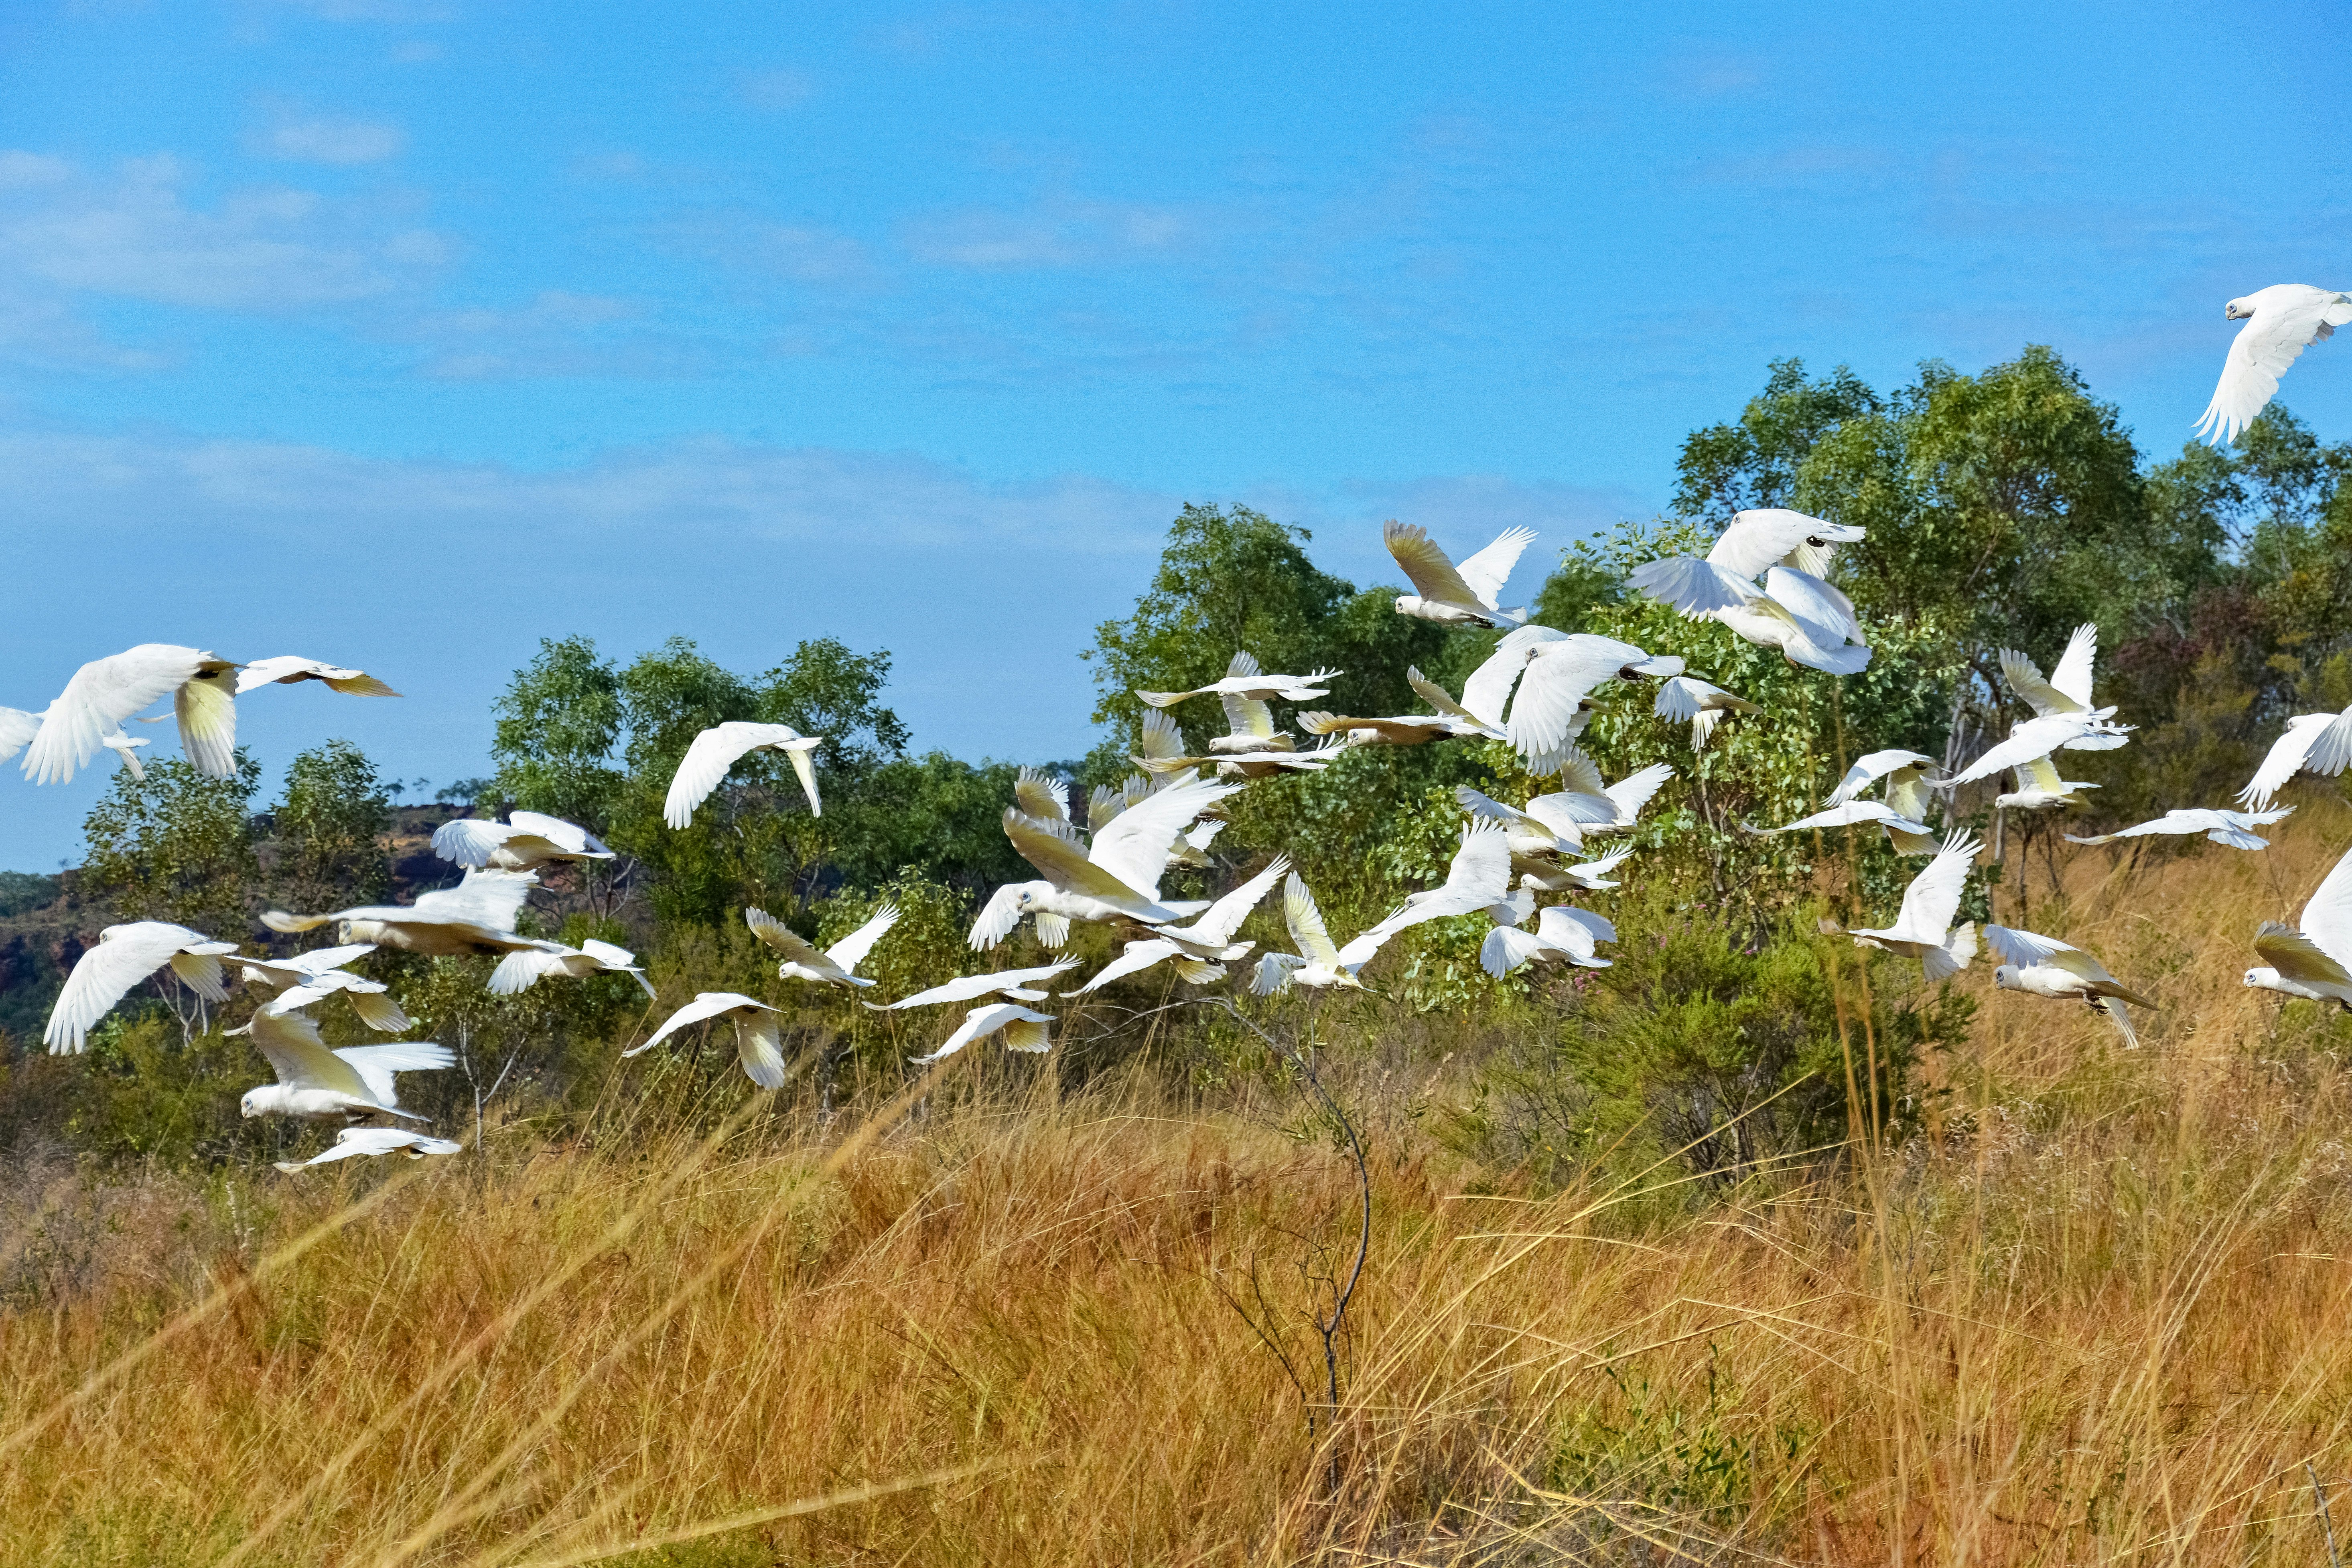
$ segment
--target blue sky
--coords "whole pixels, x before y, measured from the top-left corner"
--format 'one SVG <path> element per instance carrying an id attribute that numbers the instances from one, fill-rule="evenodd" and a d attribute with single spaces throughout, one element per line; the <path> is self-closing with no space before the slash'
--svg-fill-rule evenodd
<path id="1" fill-rule="evenodd" d="M 894 700 L 924 747 L 1042 759 L 1087 745 L 1088 629 L 1129 603 L 1180 501 L 1247 500 L 1316 529 L 1318 558 L 1362 582 L 1391 577 L 1374 524 L 1399 514 L 1466 547 L 1520 521 L 1557 542 L 1662 504 L 1682 435 L 1732 414 L 1780 354 L 1895 384 L 1927 356 L 1973 369 L 2040 341 L 2073 358 L 2156 454 L 2174 451 L 2207 399 L 2228 340 L 2221 302 L 2270 281 L 2344 282 L 2347 172 L 2340 12 L 2317 6 L 1648 7 L 1155 5 L 832 7 L 398 0 L 85 3 L 0 11 L 0 438 L 16 589 L 0 635 L 1 703 L 40 708 L 80 661 L 145 639 L 361 663 L 410 695 L 378 703 L 279 688 L 241 703 L 243 731 L 272 770 L 310 740 L 348 734 L 403 779 L 483 773 L 490 698 L 541 637 L 583 631 L 622 654 L 685 632 L 729 664 L 761 668 L 816 634 L 895 652 Z M 0 773 L 0 865 L 43 868 L 70 857 L 104 769 L 43 791 Z M 2287 380 L 2285 399 L 2333 439 L 2352 426 L 2352 364 L 2323 344 Z"/>

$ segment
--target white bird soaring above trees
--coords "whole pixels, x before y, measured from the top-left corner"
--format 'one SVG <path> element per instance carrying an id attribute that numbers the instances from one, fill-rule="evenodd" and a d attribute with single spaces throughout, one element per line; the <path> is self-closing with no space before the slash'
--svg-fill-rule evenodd
<path id="1" fill-rule="evenodd" d="M 929 1066 L 953 1055 L 973 1041 L 1000 1034 L 1006 1048 L 1022 1053 L 1043 1053 L 1051 1047 L 1047 1030 L 1053 1020 L 1050 1015 L 1035 1012 L 1013 1003 L 996 1003 L 972 1009 L 950 1036 L 930 1053 L 909 1058 L 914 1064 Z"/>
<path id="2" fill-rule="evenodd" d="M 854 973 L 877 942 L 901 919 L 898 905 L 886 902 L 874 915 L 831 947 L 822 951 L 762 910 L 748 907 L 742 913 L 747 925 L 757 938 L 785 955 L 777 971 L 780 977 L 823 984 L 870 987 L 877 982 Z"/>
<path id="3" fill-rule="evenodd" d="M 2056 940 L 2028 931 L 1990 924 L 1984 929 L 1988 941 L 2003 961 L 1995 970 L 1994 978 L 1997 987 L 2049 999 L 2081 1001 L 2106 1016 L 2124 1035 L 2127 1047 L 2139 1044 L 2125 1004 L 2154 1008 L 2155 1002 L 2118 982 L 2093 954 Z"/>
<path id="4" fill-rule="evenodd" d="M 2244 985 L 2275 991 L 2290 996 L 2336 1004 L 2352 1013 L 2352 850 L 2336 863 L 2305 906 L 2296 926 L 2264 921 L 2252 942 L 2257 954 L 2270 962 L 2246 971 Z"/>
<path id="5" fill-rule="evenodd" d="M 1678 674 L 1664 680 L 1660 685 L 1653 710 L 1654 717 L 1690 723 L 1692 750 L 1704 750 L 1716 724 L 1727 713 L 1754 714 L 1761 711 L 1759 706 L 1706 681 Z"/>
<path id="6" fill-rule="evenodd" d="M 1142 972 L 1166 960 L 1175 960 L 1180 976 L 1193 984 L 1205 984 L 1224 974 L 1224 965 L 1247 956 L 1255 943 L 1234 940 L 1242 921 L 1291 867 L 1287 856 L 1278 856 L 1269 866 L 1214 902 L 1188 925 L 1160 927 L 1150 938 L 1127 941 L 1121 955 L 1107 963 L 1087 984 L 1064 995 L 1082 995 L 1125 976 Z"/>
<path id="7" fill-rule="evenodd" d="M 1997 662 L 2009 687 L 2040 719 L 2080 714 L 2099 720 L 2112 719 L 2115 707 L 2095 708 L 2093 695 L 2098 632 L 2095 622 L 2077 626 L 2058 665 L 2045 680 L 2036 664 L 2026 655 L 2015 649 L 2000 649 Z M 2105 746 L 2079 746 L 2075 749 L 2110 749 L 2126 743 L 2121 736 L 2111 738 Z"/>
<path id="8" fill-rule="evenodd" d="M 2127 735 L 2132 728 L 2079 714 L 2061 714 L 2027 721 L 2015 726 L 2009 738 L 1986 751 L 1946 784 L 1947 788 L 1956 787 L 2050 756 L 2058 750 L 2104 750 L 2112 748 L 2115 737 Z"/>
<path id="9" fill-rule="evenodd" d="M 2258 813 L 2246 813 L 2203 808 L 2168 810 L 2163 817 L 2093 837 L 2064 836 L 2069 842 L 2083 845 L 2102 845 L 2126 838 L 2147 836 L 2202 834 L 2214 843 L 2242 849 L 2258 850 L 2267 847 L 2269 841 L 2255 835 L 2251 829 L 2281 821 L 2295 808 L 2286 807 Z"/>
<path id="10" fill-rule="evenodd" d="M 184 752 L 199 773 L 226 778 L 235 773 L 235 662 L 198 649 L 173 645 L 146 644 L 82 665 L 44 714 L 25 754 L 22 770 L 37 784 L 68 781 L 123 722 L 164 696 L 173 697 Z"/>
<path id="11" fill-rule="evenodd" d="M 349 1158 L 399 1153 L 412 1159 L 455 1154 L 462 1152 L 463 1144 L 402 1128 L 383 1126 L 360 1126 L 342 1129 L 331 1147 L 308 1161 L 276 1162 L 276 1169 L 287 1173 Z"/>
<path id="12" fill-rule="evenodd" d="M 1080 960 L 1072 957 L 1051 964 L 962 976 L 887 1004 L 863 1003 L 870 1011 L 897 1011 L 969 1001 L 992 994 L 1025 1002 L 1043 1001 L 1051 995 L 1045 984 L 1080 964 Z"/>
<path id="13" fill-rule="evenodd" d="M 2247 321 L 2227 350 L 2224 367 L 2209 406 L 2192 429 L 2216 445 L 2234 441 L 2275 394 L 2280 378 L 2306 347 L 2352 321 L 2352 295 L 2301 284 L 2284 284 L 2266 287 L 2225 303 L 2225 320 Z"/>
<path id="14" fill-rule="evenodd" d="M 1526 608 L 1498 609 L 1501 589 L 1528 544 L 1538 536 L 1534 530 L 1514 526 L 1456 566 L 1420 527 L 1391 520 L 1383 525 L 1383 542 L 1417 592 L 1397 597 L 1394 606 L 1399 614 L 1444 625 L 1495 627 L 1525 624 Z"/>
<path id="15" fill-rule="evenodd" d="M 1196 689 L 1178 692 L 1136 691 L 1134 695 L 1149 706 L 1165 709 L 1191 698 L 1205 695 L 1230 697 L 1263 703 L 1276 699 L 1295 703 L 1329 695 L 1320 684 L 1344 672 L 1326 668 L 1303 677 L 1263 672 L 1255 658 L 1244 650 L 1232 657 L 1226 678 Z"/>
<path id="16" fill-rule="evenodd" d="M 2257 810 L 2268 807 L 2279 790 L 2299 773 L 2332 777 L 2341 774 L 2352 761 L 2352 706 L 2338 714 L 2315 713 L 2292 716 L 2280 738 L 2273 744 L 2252 777 L 2237 797 L 2240 805 Z"/>
<path id="17" fill-rule="evenodd" d="M 1484 723 L 1501 729 L 1532 772 L 1551 773 L 1562 765 L 1590 711 L 1589 694 L 1612 679 L 1637 684 L 1642 679 L 1677 676 L 1685 667 L 1679 657 L 1650 655 L 1636 646 L 1592 634 L 1566 634 L 1540 626 L 1527 626 L 1506 635 L 1465 684 L 1461 705 Z"/>
<path id="18" fill-rule="evenodd" d="M 2101 786 L 2084 781 L 2065 781 L 2061 775 L 2053 755 L 2031 759 L 2013 768 L 2015 789 L 1997 795 L 1993 803 L 1998 809 L 2033 810 L 2087 804 L 2081 792 Z"/>
<path id="19" fill-rule="evenodd" d="M 236 682 L 236 695 L 244 695 L 268 684 L 291 684 L 313 679 L 343 695 L 398 698 L 401 694 L 381 680 L 362 670 L 341 668 L 298 656 L 280 656 L 251 662 L 243 667 Z"/>
<path id="20" fill-rule="evenodd" d="M 1961 829 L 1947 836 L 1942 849 L 1907 886 L 1895 925 L 1882 930 L 1855 929 L 1845 931 L 1856 943 L 1921 959 L 1925 978 L 1930 983 L 1947 980 L 1963 972 L 1977 952 L 1977 940 L 1972 921 L 1951 926 L 1969 873 L 1983 845 Z"/>
<path id="21" fill-rule="evenodd" d="M 52 1007 L 43 1037 L 50 1054 L 79 1054 L 84 1049 L 89 1031 L 136 985 L 168 964 L 178 980 L 208 1003 L 218 1004 L 227 999 L 220 955 L 236 952 L 237 943 L 215 941 L 184 926 L 161 921 L 136 921 L 102 929 L 98 943 L 80 954 Z"/>
<path id="22" fill-rule="evenodd" d="M 1791 663 L 1842 675 L 1857 673 L 1867 666 L 1871 656 L 1851 602 L 1825 580 L 1834 546 L 1864 539 L 1866 531 L 1776 508 L 1738 511 L 1704 558 L 1670 555 L 1635 568 L 1627 582 L 1639 592 L 1670 605 L 1690 618 L 1715 618 L 1748 642 L 1777 649 Z"/>
<path id="23" fill-rule="evenodd" d="M 303 1120 L 355 1121 L 381 1113 L 416 1122 L 426 1119 L 399 1107 L 394 1078 L 398 1071 L 442 1069 L 455 1063 L 453 1053 L 436 1042 L 404 1042 L 331 1049 L 324 1045 L 315 1023 L 304 1014 L 270 1007 L 257 1012 L 247 1025 L 228 1034 L 246 1035 L 269 1065 L 278 1081 L 247 1090 L 240 1101 L 240 1114 L 247 1119 L 274 1114 Z"/>
<path id="24" fill-rule="evenodd" d="M 1436 711 L 1433 714 L 1375 718 L 1343 717 L 1322 711 L 1303 712 L 1297 717 L 1301 729 L 1314 734 L 1346 734 L 1353 743 L 1412 746 L 1441 738 L 1506 738 L 1504 732 L 1478 719 L 1414 667 L 1408 666 L 1407 679 L 1413 690 Z"/>
<path id="25" fill-rule="evenodd" d="M 1592 859 L 1579 861 L 1523 860 L 1515 851 L 1513 868 L 1522 889 L 1538 892 L 1604 891 L 1620 887 L 1609 875 L 1634 852 L 1629 847 Z"/>
<path id="26" fill-rule="evenodd" d="M 733 1026 L 740 1063 L 748 1078 L 760 1089 L 772 1090 L 782 1087 L 786 1074 L 777 1008 L 740 994 L 704 992 L 678 1009 L 643 1043 L 620 1053 L 625 1058 L 642 1054 L 677 1032 L 693 1025 L 725 1018 Z"/>
<path id="27" fill-rule="evenodd" d="M 823 816 L 811 754 L 826 737 L 802 735 L 789 725 L 729 721 L 698 732 L 680 762 L 665 801 L 664 821 L 674 829 L 687 829 L 694 814 L 740 759 L 754 750 L 766 749 L 782 752 L 789 759 L 814 816 Z"/>
<path id="28" fill-rule="evenodd" d="M 431 845 L 437 857 L 462 867 L 528 871 L 549 863 L 614 859 L 608 846 L 583 828 L 567 821 L 534 812 L 511 811 L 508 823 L 472 817 L 457 818 L 442 825 L 432 836 Z"/>
<path id="29" fill-rule="evenodd" d="M 1181 831 L 1209 808 L 1244 787 L 1195 780 L 1164 789 L 1124 811 L 1084 846 L 1067 822 L 1041 821 L 1009 807 L 1003 815 L 1004 830 L 1018 853 L 1044 874 L 1044 879 L 999 888 L 983 908 L 968 938 L 973 950 L 989 950 L 1001 943 L 1024 915 L 1043 914 L 1077 921 L 1113 922 L 1124 920 L 1150 925 L 1171 924 L 1198 910 L 1200 905 L 1162 903 L 1158 890 L 1171 847 Z"/>
<path id="30" fill-rule="evenodd" d="M 412 905 L 365 906 L 307 917 L 272 910 L 260 916 L 264 926 L 291 935 L 337 921 L 342 942 L 371 942 L 392 949 L 431 956 L 502 953 L 530 945 L 532 940 L 517 936 L 513 928 L 530 889 L 540 884 L 535 873 L 470 868 L 457 888 L 425 892 Z"/>
<path id="31" fill-rule="evenodd" d="M 659 998 L 631 951 L 594 939 L 586 939 L 576 948 L 549 940 L 519 938 L 493 971 L 485 988 L 493 995 L 519 994 L 547 976 L 583 978 L 605 972 L 629 974 L 652 1001 Z"/>

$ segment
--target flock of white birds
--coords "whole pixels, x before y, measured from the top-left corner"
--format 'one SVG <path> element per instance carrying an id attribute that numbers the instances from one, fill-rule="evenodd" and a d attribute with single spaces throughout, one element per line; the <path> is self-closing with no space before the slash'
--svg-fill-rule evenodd
<path id="1" fill-rule="evenodd" d="M 1674 769 L 1660 763 L 1611 784 L 1578 742 L 1604 690 L 1654 682 L 1654 714 L 1688 726 L 1696 752 L 1724 719 L 1759 713 L 1759 706 L 1624 641 L 1531 625 L 1500 595 L 1533 531 L 1515 527 L 1457 564 L 1419 528 L 1390 521 L 1383 539 L 1416 592 L 1395 600 L 1399 615 L 1505 635 L 1456 698 L 1413 669 L 1408 679 L 1430 713 L 1365 717 L 1300 708 L 1295 722 L 1320 743 L 1302 750 L 1270 707 L 1322 700 L 1338 670 L 1272 675 L 1238 651 L 1222 679 L 1186 692 L 1146 692 L 1135 773 L 1120 787 L 1093 789 L 1079 817 L 1065 781 L 1023 768 L 1003 828 L 1038 879 L 996 889 L 969 931 L 973 952 L 995 951 L 1024 919 L 1048 951 L 1064 948 L 1076 921 L 1126 933 L 1122 951 L 1066 998 L 1167 963 L 1191 986 L 1218 983 L 1256 949 L 1238 930 L 1278 882 L 1292 951 L 1259 953 L 1249 988 L 1262 996 L 1294 987 L 1364 989 L 1360 972 L 1400 932 L 1430 921 L 1483 914 L 1490 922 L 1480 962 L 1497 979 L 1532 963 L 1608 968 L 1612 921 L 1563 898 L 1605 889 L 1631 850 L 1600 853 L 1594 841 L 1628 831 Z M 243 1028 L 277 1078 L 243 1096 L 242 1114 L 344 1123 L 335 1143 L 305 1165 L 362 1155 L 453 1153 L 463 1145 L 376 1119 L 424 1120 L 399 1105 L 395 1074 L 452 1066 L 452 1052 L 430 1040 L 328 1048 L 310 1009 L 340 994 L 368 1029 L 396 1036 L 413 1025 L 384 985 L 348 967 L 378 948 L 436 956 L 495 955 L 488 990 L 511 995 L 547 979 L 622 972 L 656 995 L 631 952 L 605 942 L 564 944 L 516 932 L 540 868 L 614 858 L 613 850 L 576 824 L 517 810 L 504 822 L 461 817 L 437 829 L 433 848 L 464 871 L 459 884 L 402 904 L 261 917 L 282 934 L 336 925 L 337 945 L 273 960 L 169 921 L 113 925 L 74 964 L 44 1031 L 51 1053 L 79 1053 L 92 1026 L 161 969 L 208 1004 L 226 1002 L 228 972 L 267 999 Z M 1325 768 L 1344 750 L 1447 740 L 1499 741 L 1560 786 L 1514 806 L 1464 785 L 1462 838 L 1444 879 L 1341 944 L 1333 939 L 1307 886 L 1282 856 L 1213 902 L 1166 898 L 1160 885 L 1171 868 L 1207 868 L 1223 803 L 1259 779 Z M 1814 814 L 1768 832 L 1876 826 L 1902 855 L 1930 855 L 1888 928 L 1844 931 L 1856 943 L 1918 959 L 1929 983 L 1958 976 L 1979 951 L 1973 922 L 1954 922 L 1981 843 L 1958 827 L 1938 837 L 1927 820 L 1942 795 L 2009 772 L 1997 809 L 2035 811 L 2081 805 L 2090 785 L 2061 777 L 2060 753 L 2125 746 L 2132 728 L 2094 700 L 2096 628 L 2084 625 L 2048 677 L 2020 651 L 1999 656 L 2005 684 L 2034 715 L 1953 775 L 1919 752 L 1886 749 L 1860 758 Z M 194 648 L 150 643 L 83 665 L 44 713 L 0 708 L 0 762 L 24 751 L 23 772 L 36 784 L 66 782 L 104 748 L 143 779 L 130 723 L 174 719 L 188 763 L 215 777 L 234 773 L 236 700 L 272 685 L 314 680 L 345 695 L 398 695 L 365 672 L 290 656 L 242 664 Z M 1872 658 L 1855 607 L 1827 578 L 1835 549 L 1863 542 L 1865 531 L 1779 508 L 1738 512 L 1704 557 L 1672 556 L 1639 566 L 1629 580 L 1638 592 L 1833 677 L 1861 673 Z M 2228 302 L 2227 318 L 2244 321 L 2199 433 L 2231 441 L 2262 409 L 2301 350 L 2352 321 L 2352 294 L 2281 284 Z M 2294 716 L 2231 808 L 2193 808 L 2074 843 L 2194 833 L 2243 850 L 2266 847 L 2253 830 L 2289 815 L 2272 799 L 2296 774 L 2339 775 L 2352 761 L 2352 710 Z M 2352 851 L 2306 903 L 2298 926 L 2263 924 L 2245 984 L 2352 1008 Z M 873 1008 L 894 1011 L 978 1002 L 923 1065 L 993 1035 L 1016 1052 L 1049 1049 L 1051 984 L 1081 962 L 970 974 Z M 2127 1007 L 2156 1005 L 2084 951 L 2036 932 L 1987 924 L 2000 989 L 2091 1005 L 2137 1044 Z M 699 733 L 678 765 L 664 805 L 667 826 L 682 830 L 741 757 L 764 748 L 788 756 L 813 814 L 823 812 L 812 755 L 824 741 L 780 724 L 726 722 Z M 740 993 L 700 993 L 625 1055 L 635 1056 L 696 1025 L 729 1021 L 744 1073 L 763 1090 L 786 1081 L 780 1008 Z M 856 972 L 900 917 L 888 904 L 851 934 L 822 951 L 761 910 L 742 911 L 751 934 L 782 954 L 778 977 L 807 985 L 871 988 Z M 1227 732 L 1189 755 L 1171 709 L 1212 695 L 1223 708 Z M 138 717 L 168 697 L 171 713 Z"/>

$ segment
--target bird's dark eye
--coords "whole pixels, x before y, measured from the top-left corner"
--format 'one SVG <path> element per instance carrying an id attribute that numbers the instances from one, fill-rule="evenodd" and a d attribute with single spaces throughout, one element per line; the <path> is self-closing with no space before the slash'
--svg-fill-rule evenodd
<path id="1" fill-rule="evenodd" d="M 1816 537 L 1809 537 L 1806 542 L 1809 546 L 1816 548 L 1825 547 L 1826 540 Z"/>

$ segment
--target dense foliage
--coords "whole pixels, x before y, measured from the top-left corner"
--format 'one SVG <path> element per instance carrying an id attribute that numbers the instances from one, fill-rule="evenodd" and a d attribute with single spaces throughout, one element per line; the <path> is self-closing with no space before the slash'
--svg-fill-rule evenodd
<path id="1" fill-rule="evenodd" d="M 1996 673 L 2008 647 L 2049 666 L 2078 621 L 2099 626 L 2101 696 L 2139 727 L 2130 747 L 2069 762 L 2102 787 L 2072 830 L 2225 800 L 2291 711 L 2352 703 L 2352 445 L 2327 446 L 2274 404 L 2236 447 L 2151 462 L 2075 371 L 2045 348 L 1970 375 L 1932 363 L 1892 392 L 1781 361 L 1736 418 L 1691 435 L 1676 470 L 1674 511 L 1525 562 L 1515 583 L 1540 624 L 1622 637 L 1762 704 L 1763 717 L 1728 719 L 1696 754 L 1685 727 L 1652 717 L 1647 688 L 1605 692 L 1583 742 L 1612 780 L 1659 761 L 1675 770 L 1632 836 L 1625 891 L 1584 900 L 1620 922 L 1613 969 L 1488 980 L 1475 963 L 1483 916 L 1416 928 L 1368 973 L 1376 994 L 1316 1020 L 1303 1000 L 1252 1005 L 1269 1026 L 1331 1037 L 1443 1026 L 1480 1046 L 1479 1094 L 1454 1131 L 1465 1147 L 1563 1179 L 1582 1162 L 1675 1150 L 1723 1180 L 1854 1134 L 1898 1137 L 1917 1120 L 1915 1064 L 1966 1041 L 1969 1005 L 1921 984 L 1916 967 L 1818 937 L 1814 919 L 1886 920 L 1913 870 L 1878 835 L 1759 834 L 1811 810 L 1854 756 L 1896 744 L 1958 761 L 2020 715 Z M 867 968 L 895 995 L 972 967 L 962 931 L 990 888 L 1032 875 L 1000 831 L 1014 764 L 917 752 L 887 700 L 890 655 L 810 639 L 760 671 L 728 670 L 683 636 L 623 660 L 578 637 L 547 639 L 499 700 L 489 776 L 467 783 L 475 810 L 531 809 L 574 820 L 610 844 L 614 859 L 548 875 L 525 929 L 619 942 L 645 954 L 666 997 L 736 988 L 784 1005 L 793 1054 L 822 1100 L 894 1083 L 937 1022 L 781 983 L 739 913 L 753 904 L 829 942 L 891 900 L 905 917 Z M 311 910 L 413 894 L 435 808 L 391 808 L 397 790 L 357 748 L 331 740 L 291 760 L 280 800 L 257 814 L 258 763 L 219 781 L 159 758 L 143 784 L 120 772 L 87 822 L 87 861 L 70 879 L 0 881 L 13 1096 L 64 1094 L 90 1152 L 226 1159 L 250 1148 L 221 1107 L 262 1068 L 213 1017 L 153 999 L 130 1005 L 83 1068 L 22 1060 L 45 992 L 105 920 L 158 918 L 259 942 L 254 915 L 271 903 Z M 1310 534 L 1245 507 L 1186 506 L 1131 614 L 1098 626 L 1091 646 L 1102 743 L 1065 770 L 1076 795 L 1128 776 L 1141 709 L 1132 692 L 1205 685 L 1244 648 L 1271 671 L 1335 671 L 1316 706 L 1368 716 L 1420 711 L 1409 668 L 1457 691 L 1496 638 L 1396 616 L 1393 584 L 1359 586 L 1315 564 Z M 1287 853 L 1342 939 L 1441 874 L 1458 840 L 1462 784 L 1517 804 L 1544 787 L 1500 744 L 1352 749 L 1320 773 L 1260 781 L 1234 801 L 1206 870 L 1172 874 L 1171 889 L 1206 895 Z M 1785 505 L 1869 529 L 1836 567 L 1871 631 L 1871 668 L 1837 680 L 1623 591 L 1626 571 L 1663 552 L 1702 551 L 1736 509 Z M 558 1121 L 602 1091 L 646 1008 L 625 976 L 549 983 L 506 1000 L 482 993 L 486 962 L 380 956 L 373 963 L 422 1025 L 466 1054 L 463 1074 L 419 1075 L 422 1102 L 455 1115 L 500 1075 Z M 1063 1059 L 1077 1071 L 1145 1049 L 1202 1085 L 1275 1066 L 1224 1024 L 1155 1010 L 1188 993 L 1157 970 L 1066 1010 Z M 818 816 L 777 752 L 747 755 L 682 832 L 662 821 L 668 780 L 695 733 L 730 719 L 783 723 L 817 736 Z M 2025 909 L 2059 827 L 2010 822 L 1963 917 Z M 1192 747 L 1223 731 L 1219 705 L 1204 697 L 1173 710 Z M 1072 952 L 1093 963 L 1117 950 L 1110 932 L 1082 928 Z M 1264 945 L 1285 941 L 1272 903 L 1244 931 Z M 1956 822 L 1990 828 L 1980 793 L 1954 803 Z M 325 1012 L 331 1039 L 359 1037 L 337 1004 Z M 1037 960 L 1027 935 L 989 963 Z"/>

